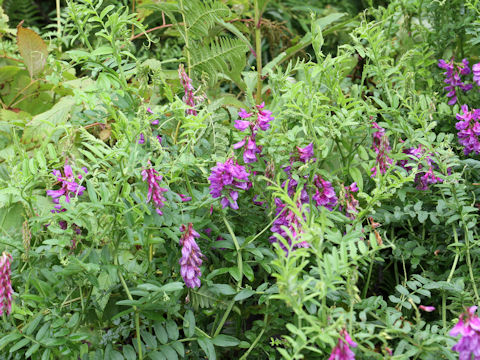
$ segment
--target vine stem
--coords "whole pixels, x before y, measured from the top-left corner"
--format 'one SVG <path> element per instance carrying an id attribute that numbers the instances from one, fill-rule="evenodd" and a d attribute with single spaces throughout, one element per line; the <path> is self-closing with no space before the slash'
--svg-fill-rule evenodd
<path id="1" fill-rule="evenodd" d="M 239 279 L 237 283 L 237 291 L 241 289 L 242 284 L 243 272 L 243 261 L 241 253 L 241 249 L 234 233 L 230 225 L 223 215 L 223 220 L 233 240 L 237 253 L 237 264 L 239 271 Z M 220 333 L 234 305 L 235 301 L 236 300 L 232 299 L 220 322 L 213 335 L 214 338 Z"/>
<path id="2" fill-rule="evenodd" d="M 256 54 L 257 66 L 257 82 L 256 103 L 260 105 L 262 98 L 262 60 L 261 37 L 261 15 L 259 7 L 258 0 L 254 0 L 255 13 L 254 17 L 255 31 L 256 48 L 255 50 Z"/>
<path id="3" fill-rule="evenodd" d="M 447 293 L 443 292 L 442 297 L 442 321 L 444 329 L 446 329 L 447 325 L 446 320 L 446 294 Z M 446 281 L 447 281 L 448 284 L 452 280 L 459 258 L 459 254 L 458 251 L 455 255 L 454 261 L 448 277 Z M 452 225 L 454 240 L 455 244 L 458 244 L 458 236 L 457 232 L 456 227 L 455 225 Z"/>
<path id="4" fill-rule="evenodd" d="M 185 42 L 186 52 L 188 71 L 188 76 L 191 77 L 191 65 L 190 52 L 189 41 L 188 32 L 188 28 L 185 16 L 183 1 L 184 0 L 180 0 L 180 8 L 182 16 L 183 23 L 185 34 L 185 38 L 184 36 Z"/>
<path id="5" fill-rule="evenodd" d="M 134 305 L 132 306 L 135 312 L 135 321 L 136 333 L 138 349 L 138 358 L 139 360 L 143 360 L 142 347 L 142 345 L 140 335 L 140 326 L 139 313 L 138 308 Z M 120 268 L 117 270 L 120 280 L 129 300 L 133 302 L 133 298 L 130 292 L 123 276 L 120 270 Z M 118 265 L 118 261 L 116 257 L 115 260 L 115 265 Z"/>
<path id="6" fill-rule="evenodd" d="M 473 272 L 470 254 L 470 244 L 469 240 L 468 229 L 465 223 L 464 224 L 465 238 L 467 254 L 466 259 L 469 270 L 470 277 L 472 284 L 477 304 L 478 302 L 479 304 L 480 300 L 480 299 Z"/>
<path id="7" fill-rule="evenodd" d="M 257 344 L 260 340 L 264 333 L 267 325 L 268 319 L 268 309 L 269 303 L 267 300 L 266 307 L 266 311 L 264 319 L 264 326 L 258 336 L 256 337 L 254 341 L 248 349 L 242 356 L 239 360 L 246 360 L 250 352 L 255 348 Z"/>

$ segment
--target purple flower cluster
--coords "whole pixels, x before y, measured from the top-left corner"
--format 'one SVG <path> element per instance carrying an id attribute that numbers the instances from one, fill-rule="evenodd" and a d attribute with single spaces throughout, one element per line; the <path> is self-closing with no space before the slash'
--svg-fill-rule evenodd
<path id="1" fill-rule="evenodd" d="M 329 360 L 355 360 L 355 355 L 349 347 L 357 347 L 357 345 L 351 338 L 345 328 L 340 331 L 340 337 L 336 346 L 332 350 Z"/>
<path id="2" fill-rule="evenodd" d="M 254 113 L 248 113 L 245 109 L 241 109 L 238 114 L 241 119 L 236 120 L 234 126 L 236 129 L 243 132 L 248 128 L 250 129 L 250 135 L 245 136 L 241 141 L 233 145 L 234 149 L 244 148 L 243 158 L 245 163 L 253 163 L 257 161 L 257 154 L 261 153 L 261 147 L 256 145 L 256 136 L 259 130 L 265 131 L 269 129 L 270 123 L 274 118 L 271 111 L 264 110 L 265 102 L 256 106 L 254 110 L 256 113 L 256 117 L 254 121 L 246 120 L 254 116 Z"/>
<path id="3" fill-rule="evenodd" d="M 4 313 L 8 316 L 11 312 L 12 304 L 12 291 L 13 293 L 11 282 L 11 262 L 12 258 L 10 254 L 4 252 L 0 258 L 0 315 L 1 317 Z"/>
<path id="4" fill-rule="evenodd" d="M 145 142 L 145 137 L 143 133 L 140 133 L 139 137 L 138 144 L 143 145 Z M 149 123 L 153 126 L 155 126 L 159 124 L 160 120 L 159 119 L 155 119 Z M 158 133 L 156 137 L 160 144 L 162 143 L 162 138 Z M 150 109 L 152 108 L 147 108 L 147 112 L 150 114 L 154 114 L 154 112 Z"/>
<path id="5" fill-rule="evenodd" d="M 189 223 L 187 228 L 185 225 L 181 225 L 180 231 L 184 233 L 180 239 L 180 246 L 182 246 L 182 256 L 179 261 L 180 267 L 180 273 L 187 287 L 192 288 L 196 288 L 201 286 L 200 275 L 201 277 L 201 271 L 200 267 L 202 263 L 202 257 L 204 256 L 201 252 L 199 247 L 194 239 L 201 237 L 193 228 L 192 223 Z"/>
<path id="6" fill-rule="evenodd" d="M 372 175 L 370 176 L 375 177 L 377 174 L 377 168 L 379 169 L 381 174 L 384 174 L 393 161 L 388 155 L 391 150 L 388 137 L 385 133 L 385 129 L 381 127 L 375 122 L 373 122 L 372 127 L 377 130 L 373 132 L 373 139 L 372 148 L 376 153 L 376 165 L 371 169 Z"/>
<path id="7" fill-rule="evenodd" d="M 242 166 L 235 162 L 233 158 L 228 158 L 225 163 L 217 162 L 217 165 L 211 169 L 211 174 L 209 178 L 210 184 L 210 193 L 213 198 L 217 198 L 222 197 L 221 202 L 223 208 L 228 206 L 234 210 L 238 210 L 237 198 L 238 200 L 238 189 L 243 190 L 247 190 L 248 186 L 248 179 L 249 173 L 247 173 L 244 166 Z"/>
<path id="8" fill-rule="evenodd" d="M 358 192 L 358 188 L 356 182 L 355 182 L 345 188 L 343 184 L 342 186 L 342 191 L 345 195 L 344 196 L 344 202 L 343 200 L 344 206 L 339 207 L 342 209 L 345 207 L 347 217 L 353 220 L 358 212 L 357 208 L 359 203 L 357 199 L 354 197 L 353 193 Z"/>
<path id="9" fill-rule="evenodd" d="M 425 191 L 428 190 L 430 185 L 440 182 L 444 181 L 440 178 L 434 175 L 434 171 L 437 167 L 431 157 L 432 153 L 431 155 L 426 156 L 425 160 L 429 168 L 425 171 L 419 171 L 415 177 L 416 189 Z M 425 150 L 420 145 L 417 147 L 413 147 L 403 150 L 403 153 L 414 159 L 418 161 L 424 154 Z M 398 165 L 405 169 L 409 173 L 412 169 L 412 167 L 407 165 L 408 160 L 398 160 Z M 422 170 L 424 166 L 420 163 L 418 163 L 418 170 Z"/>
<path id="10" fill-rule="evenodd" d="M 64 175 L 58 170 L 53 170 L 52 173 L 57 179 L 57 181 L 61 183 L 61 188 L 57 190 L 47 190 L 47 195 L 51 197 L 54 204 L 56 204 L 54 210 L 51 210 L 52 213 L 66 211 L 59 203 L 60 198 L 65 195 L 65 200 L 68 204 L 71 198 L 76 196 L 80 196 L 85 192 L 85 188 L 77 183 L 77 179 L 80 180 L 83 178 L 81 174 L 76 177 L 75 176 L 72 169 L 70 165 L 64 165 Z M 88 171 L 86 167 L 81 168 L 86 174 Z"/>
<path id="11" fill-rule="evenodd" d="M 160 210 L 164 205 L 165 198 L 163 197 L 162 193 L 167 191 L 167 189 L 160 187 L 159 182 L 161 182 L 162 178 L 155 169 L 150 167 L 150 168 L 142 170 L 141 174 L 142 174 L 143 181 L 146 181 L 148 185 L 148 190 L 147 203 L 151 201 L 156 209 L 156 211 L 159 215 L 163 215 L 162 211 Z M 150 160 L 147 165 L 151 166 Z"/>
<path id="12" fill-rule="evenodd" d="M 480 63 L 478 63 L 472 66 L 473 76 L 473 80 L 479 87 L 480 85 Z"/>
<path id="13" fill-rule="evenodd" d="M 315 189 L 316 191 L 312 198 L 315 202 L 317 207 L 323 206 L 329 210 L 332 211 L 335 206 L 337 205 L 338 201 L 336 194 L 331 182 L 324 180 L 321 176 L 315 175 L 314 180 Z"/>
<path id="14" fill-rule="evenodd" d="M 464 152 L 466 156 L 471 152 L 475 152 L 475 154 L 480 154 L 480 142 L 478 137 L 480 136 L 480 125 L 478 121 L 480 120 L 480 109 L 473 109 L 472 111 L 468 111 L 468 106 L 463 104 L 461 108 L 463 113 L 464 114 L 457 114 L 456 117 L 458 121 L 455 126 L 458 132 L 459 143 L 464 146 Z"/>
<path id="15" fill-rule="evenodd" d="M 299 160 L 305 163 L 306 163 L 311 159 L 312 159 L 314 155 L 313 148 L 313 142 L 311 142 L 311 143 L 303 148 L 297 147 L 299 146 L 296 147 L 298 152 Z M 316 160 L 314 159 L 313 159 L 314 161 Z"/>
<path id="16" fill-rule="evenodd" d="M 296 240 L 302 231 L 300 222 L 298 216 L 281 201 L 281 200 L 277 198 L 273 201 L 275 201 L 276 208 L 276 212 L 275 216 L 277 217 L 273 223 L 271 230 L 275 234 L 277 234 L 287 240 L 290 245 Z M 279 241 L 275 235 L 270 236 L 270 242 L 278 242 L 283 250 L 287 251 L 287 249 L 283 243 Z M 295 247 L 309 247 L 308 243 L 304 241 L 296 244 Z M 299 202 L 299 208 L 301 205 Z"/>
<path id="17" fill-rule="evenodd" d="M 192 84 L 192 81 L 186 73 L 183 64 L 181 64 L 178 70 L 180 81 L 184 89 L 185 95 L 184 93 L 183 99 L 184 103 L 190 107 L 186 111 L 186 115 L 192 115 L 196 116 L 197 112 L 195 109 L 196 104 L 195 103 L 195 99 L 194 92 L 195 90 Z"/>
<path id="18" fill-rule="evenodd" d="M 450 332 L 450 335 L 454 337 L 460 335 L 462 336 L 456 345 L 453 346 L 452 350 L 459 352 L 459 360 L 471 360 L 473 355 L 473 360 L 480 360 L 480 318 L 475 313 L 477 309 L 477 306 L 472 306 L 467 311 L 467 312 L 460 315 L 458 323 L 454 326 Z"/>
<path id="19" fill-rule="evenodd" d="M 469 63 L 467 59 L 463 59 L 461 64 L 455 66 L 453 58 L 449 63 L 442 59 L 440 59 L 438 63 L 439 67 L 446 70 L 444 74 L 447 78 L 443 81 L 448 85 L 444 89 L 447 93 L 447 97 L 451 99 L 448 102 L 449 105 L 454 105 L 457 101 L 457 87 L 466 92 L 473 88 L 473 84 L 465 84 L 461 79 L 461 75 L 468 75 L 471 71 L 469 67 Z"/>

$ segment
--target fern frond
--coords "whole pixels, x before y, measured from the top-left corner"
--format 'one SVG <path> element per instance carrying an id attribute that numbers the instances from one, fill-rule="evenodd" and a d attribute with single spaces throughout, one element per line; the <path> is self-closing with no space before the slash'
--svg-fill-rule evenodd
<path id="1" fill-rule="evenodd" d="M 218 74 L 221 73 L 227 76 L 237 84 L 241 83 L 241 73 L 244 69 L 246 62 L 246 53 L 248 49 L 247 45 L 242 40 L 225 37 L 218 37 L 208 46 L 193 46 L 189 49 L 192 59 L 191 66 L 194 70 L 207 73 L 210 77 L 210 82 L 213 83 L 217 80 Z"/>
<path id="2" fill-rule="evenodd" d="M 208 35 L 208 31 L 218 22 L 225 17 L 229 16 L 230 12 L 228 8 L 222 2 L 207 1 L 202 3 L 201 1 L 196 0 L 194 1 L 189 1 L 184 10 L 185 19 L 189 36 L 195 39 L 200 39 Z"/>

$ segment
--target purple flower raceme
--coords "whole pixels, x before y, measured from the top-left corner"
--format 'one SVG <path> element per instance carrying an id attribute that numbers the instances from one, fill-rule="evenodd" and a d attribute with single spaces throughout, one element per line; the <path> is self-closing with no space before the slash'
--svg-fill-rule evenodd
<path id="1" fill-rule="evenodd" d="M 236 129 L 242 132 L 250 128 L 250 135 L 245 136 L 242 140 L 234 145 L 234 149 L 239 149 L 245 146 L 243 157 L 245 163 L 253 163 L 257 161 L 257 154 L 261 153 L 261 146 L 257 146 L 256 141 L 256 136 L 259 130 L 265 131 L 269 129 L 270 123 L 274 118 L 271 111 L 265 110 L 264 109 L 265 104 L 263 103 L 255 106 L 254 111 L 250 113 L 241 108 L 238 114 L 240 119 L 236 120 L 234 126 Z M 256 117 L 254 120 L 254 113 Z"/>
<path id="2" fill-rule="evenodd" d="M 449 105 L 454 105 L 457 101 L 457 87 L 466 92 L 473 88 L 473 84 L 465 84 L 461 79 L 460 75 L 466 75 L 470 73 L 469 62 L 465 59 L 463 59 L 461 64 L 456 66 L 457 68 L 455 70 L 455 65 L 453 59 L 447 62 L 441 58 L 438 63 L 439 67 L 446 70 L 444 74 L 447 78 L 443 81 L 448 85 L 444 89 L 447 93 L 447 97 L 451 99 L 448 102 Z"/>
<path id="3" fill-rule="evenodd" d="M 472 66 L 473 76 L 473 80 L 479 87 L 480 85 L 480 63 L 478 63 Z"/>
<path id="4" fill-rule="evenodd" d="M 372 175 L 370 176 L 375 177 L 377 174 L 377 169 L 379 169 L 381 174 L 384 174 L 393 161 L 388 155 L 391 150 L 389 143 L 388 137 L 385 133 L 385 129 L 381 127 L 375 122 L 373 122 L 372 127 L 377 130 L 373 132 L 373 140 L 372 149 L 377 153 L 376 160 L 376 165 L 371 169 Z"/>
<path id="5" fill-rule="evenodd" d="M 195 99 L 194 92 L 195 90 L 192 84 L 192 81 L 186 73 L 183 64 L 180 64 L 179 70 L 178 70 L 180 81 L 184 89 L 183 102 L 190 107 L 186 110 L 186 115 L 192 115 L 197 116 L 198 113 L 195 109 L 196 104 L 195 103 Z"/>
<path id="6" fill-rule="evenodd" d="M 51 210 L 52 213 L 56 213 L 60 212 L 65 211 L 59 203 L 60 198 L 64 195 L 66 203 L 69 203 L 72 197 L 80 196 L 85 192 L 85 188 L 77 183 L 77 179 L 79 180 L 83 178 L 82 174 L 75 177 L 72 169 L 70 165 L 64 165 L 64 172 L 63 177 L 61 171 L 54 169 L 52 173 L 57 179 L 57 181 L 61 183 L 61 188 L 57 190 L 47 190 L 47 195 L 51 197 L 54 204 L 56 204 L 54 210 Z M 88 173 L 88 171 L 85 167 L 81 169 L 86 173 Z"/>
<path id="7" fill-rule="evenodd" d="M 332 211 L 335 206 L 337 205 L 338 201 L 336 194 L 331 182 L 324 180 L 321 176 L 315 175 L 314 179 L 314 183 L 316 190 L 315 194 L 312 197 L 318 207 L 323 206 L 329 210 Z"/>
<path id="8" fill-rule="evenodd" d="M 138 144 L 143 145 L 145 142 L 145 138 L 143 133 L 140 133 L 139 137 Z"/>
<path id="9" fill-rule="evenodd" d="M 217 162 L 217 165 L 211 169 L 211 174 L 209 178 L 210 184 L 210 193 L 213 198 L 217 198 L 222 197 L 221 202 L 223 208 L 228 206 L 234 210 L 238 210 L 237 198 L 238 200 L 238 190 L 247 190 L 248 186 L 248 179 L 249 173 L 247 173 L 244 167 L 235 162 L 233 158 L 228 158 L 225 163 Z"/>
<path id="10" fill-rule="evenodd" d="M 457 135 L 459 139 L 459 143 L 464 146 L 464 150 L 465 156 L 472 152 L 476 154 L 480 154 L 480 143 L 479 139 L 480 133 L 480 123 L 478 122 L 480 119 L 480 109 L 473 109 L 472 111 L 468 111 L 468 105 L 461 105 L 462 113 L 455 115 L 458 121 L 455 126 L 458 131 Z"/>
<path id="11" fill-rule="evenodd" d="M 429 154 L 424 158 L 429 168 L 425 171 L 419 171 L 415 177 L 416 189 L 425 191 L 428 190 L 430 185 L 440 182 L 443 182 L 443 180 L 434 174 L 434 169 L 437 167 L 431 157 L 434 154 Z M 417 161 L 418 165 L 418 170 L 424 169 L 424 165 L 418 162 L 418 161 L 425 153 L 425 151 L 420 144 L 417 148 L 413 147 L 403 150 L 403 153 L 407 154 L 411 158 Z M 398 160 L 398 165 L 405 169 L 408 172 L 412 171 L 413 168 L 411 166 L 407 165 L 409 160 Z"/>
<path id="12" fill-rule="evenodd" d="M 460 315 L 458 323 L 454 326 L 450 332 L 450 336 L 457 337 L 455 336 L 461 335 L 461 337 L 456 345 L 453 346 L 452 350 L 459 352 L 459 360 L 471 360 L 473 355 L 473 360 L 480 360 L 480 318 L 475 313 L 477 309 L 477 306 L 473 306 L 467 309 L 467 312 Z"/>
<path id="13" fill-rule="evenodd" d="M 294 240 L 295 242 L 302 231 L 300 221 L 296 213 L 287 207 L 280 199 L 276 198 L 274 201 L 276 206 L 276 212 L 275 216 L 277 217 L 273 223 L 271 230 L 274 234 L 276 233 L 285 239 L 291 245 Z M 270 242 L 278 242 L 282 249 L 288 253 L 287 249 L 283 243 L 279 241 L 275 234 L 270 237 Z M 296 244 L 295 247 L 309 247 L 309 244 L 305 241 Z M 300 202 L 297 206 L 301 207 Z"/>
<path id="14" fill-rule="evenodd" d="M 305 163 L 312 159 L 314 154 L 313 149 L 313 142 L 311 142 L 311 143 L 303 148 L 301 148 L 297 146 L 298 155 L 300 160 L 301 161 Z"/>
<path id="15" fill-rule="evenodd" d="M 357 208 L 359 203 L 357 199 L 356 200 L 353 194 L 353 193 L 358 192 L 358 188 L 356 182 L 355 182 L 350 185 L 346 187 L 342 184 L 342 193 L 344 194 L 344 198 L 342 206 L 339 207 L 342 211 L 345 207 L 346 215 L 347 217 L 353 220 L 358 212 Z"/>
<path id="16" fill-rule="evenodd" d="M 355 360 L 355 355 L 349 347 L 357 347 L 357 345 L 351 338 L 345 328 L 340 331 L 340 337 L 336 346 L 332 350 L 329 360 Z"/>
<path id="17" fill-rule="evenodd" d="M 11 282 L 11 262 L 12 258 L 10 254 L 4 252 L 0 258 L 0 317 L 4 314 L 8 315 L 11 313 L 12 303 L 12 294 L 13 292 Z"/>
<path id="18" fill-rule="evenodd" d="M 159 182 L 161 182 L 162 178 L 154 168 L 150 167 L 151 165 L 150 160 L 148 163 L 149 168 L 142 170 L 141 174 L 142 174 L 143 181 L 146 181 L 148 185 L 148 190 L 147 203 L 151 201 L 156 209 L 156 211 L 159 215 L 163 215 L 162 211 L 160 210 L 164 205 L 165 198 L 163 197 L 162 193 L 168 191 L 167 189 L 160 187 Z"/>
<path id="19" fill-rule="evenodd" d="M 182 194 L 178 194 L 181 199 L 182 202 L 188 202 L 192 200 L 192 197 Z"/>
<path id="20" fill-rule="evenodd" d="M 202 263 L 202 257 L 205 257 L 201 252 L 199 247 L 194 239 L 201 237 L 193 228 L 192 223 L 189 223 L 187 227 L 185 225 L 181 225 L 180 230 L 183 234 L 180 239 L 180 246 L 182 246 L 182 256 L 179 262 L 181 267 L 180 269 L 180 273 L 187 287 L 192 288 L 196 288 L 201 286 L 200 275 L 201 277 L 201 271 L 200 267 Z"/>

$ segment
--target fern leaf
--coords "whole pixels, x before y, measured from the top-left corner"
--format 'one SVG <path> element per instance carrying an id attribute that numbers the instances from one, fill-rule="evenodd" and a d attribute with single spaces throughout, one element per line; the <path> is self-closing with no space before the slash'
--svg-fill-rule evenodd
<path id="1" fill-rule="evenodd" d="M 230 12 L 228 8 L 223 4 L 219 2 L 214 2 L 210 1 L 203 3 L 196 0 L 195 1 L 191 1 L 185 9 L 184 13 L 187 26 L 187 29 L 189 36 L 199 39 L 208 35 L 208 31 L 218 22 L 223 18 L 229 16 Z"/>
<path id="2" fill-rule="evenodd" d="M 208 74 L 212 83 L 216 81 L 218 74 L 221 73 L 227 76 L 237 84 L 241 84 L 241 79 L 240 75 L 244 68 L 246 63 L 246 53 L 248 49 L 247 45 L 242 40 L 223 37 L 218 37 L 208 46 L 200 46 L 189 49 L 192 59 L 191 68 L 197 71 L 202 71 Z"/>

